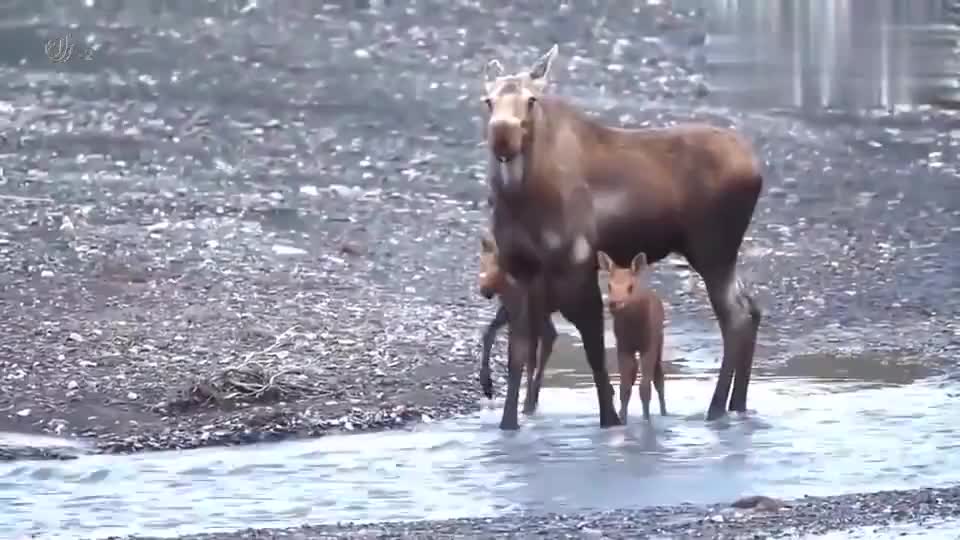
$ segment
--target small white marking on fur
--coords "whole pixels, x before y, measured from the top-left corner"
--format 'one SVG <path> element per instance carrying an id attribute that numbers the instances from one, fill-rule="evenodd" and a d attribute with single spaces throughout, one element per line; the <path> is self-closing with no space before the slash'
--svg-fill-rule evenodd
<path id="1" fill-rule="evenodd" d="M 558 248 L 562 245 L 563 241 L 563 237 L 557 232 L 553 230 L 547 229 L 542 230 L 542 237 L 543 241 L 549 249 L 554 249 Z"/>
<path id="2" fill-rule="evenodd" d="M 517 281 L 515 277 L 509 274 L 506 274 L 505 277 L 507 284 L 511 286 L 516 285 Z"/>
<path id="3" fill-rule="evenodd" d="M 617 215 L 621 214 L 630 203 L 629 199 L 622 194 L 612 191 L 598 191 L 593 194 L 593 204 L 594 210 L 599 219 L 605 216 Z"/>
<path id="4" fill-rule="evenodd" d="M 572 247 L 572 258 L 574 263 L 582 263 L 589 259 L 591 254 L 590 244 L 585 235 L 580 234 L 575 240 Z"/>
<path id="5" fill-rule="evenodd" d="M 488 274 L 486 273 L 488 272 L 480 272 L 479 275 L 480 279 L 486 279 Z"/>

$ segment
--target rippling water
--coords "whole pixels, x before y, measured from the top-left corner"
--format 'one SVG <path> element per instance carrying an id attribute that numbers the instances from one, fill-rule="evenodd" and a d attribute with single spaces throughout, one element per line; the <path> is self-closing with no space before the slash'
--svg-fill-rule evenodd
<path id="1" fill-rule="evenodd" d="M 893 525 L 888 527 L 865 527 L 844 531 L 838 531 L 807 537 L 811 539 L 822 540 L 883 540 L 906 539 L 941 540 L 956 540 L 960 531 L 960 521 L 956 520 L 931 521 L 922 525 L 904 524 Z"/>
<path id="2" fill-rule="evenodd" d="M 639 399 L 633 397 L 631 423 L 624 428 L 597 430 L 594 391 L 587 384 L 582 353 L 568 337 L 559 344 L 539 413 L 514 434 L 498 431 L 500 404 L 469 418 L 423 425 L 412 432 L 369 434 L 248 447 L 122 456 L 85 456 L 73 461 L 0 464 L 0 537 L 70 530 L 68 537 L 144 532 L 157 535 L 340 520 L 407 519 L 486 515 L 512 510 L 572 510 L 689 502 L 717 502 L 756 492 L 781 497 L 960 483 L 960 436 L 955 429 L 957 384 L 940 381 L 921 363 L 909 363 L 895 353 L 864 353 L 877 333 L 899 333 L 905 341 L 929 334 L 928 328 L 843 329 L 831 335 L 793 336 L 798 344 L 825 339 L 832 349 L 854 349 L 850 355 L 798 356 L 779 344 L 761 342 L 750 403 L 758 413 L 707 426 L 701 418 L 713 385 L 719 339 L 715 327 L 672 327 L 668 342 L 667 418 L 654 416 L 651 428 L 638 419 Z M 943 3 L 912 0 L 788 1 L 677 1 L 673 4 L 705 8 L 703 56 L 714 101 L 755 106 L 840 107 L 888 106 L 953 99 L 955 32 Z M 121 13 L 112 23 L 119 26 L 156 17 L 229 19 L 245 9 L 239 2 L 165 2 L 152 13 L 132 2 L 92 2 L 91 17 Z M 0 26 L 0 64 L 15 70 L 23 59 L 49 70 L 38 25 Z M 78 15 L 59 2 L 0 2 L 23 16 L 43 11 L 70 22 Z M 137 64 L 149 51 L 116 47 L 109 69 Z M 307 229 L 294 213 L 270 215 L 277 229 Z M 775 346 L 791 360 L 776 370 L 763 365 Z M 90 64 L 71 63 L 63 70 L 107 69 L 107 62 L 96 55 Z M 266 0 L 260 3 L 269 12 L 280 4 Z M 309 2 L 294 3 L 312 17 Z M 696 27 L 684 35 L 696 42 Z"/>
<path id="3" fill-rule="evenodd" d="M 761 412 L 709 426 L 702 421 L 703 403 L 712 388 L 713 379 L 673 375 L 667 382 L 669 417 L 654 416 L 651 427 L 641 421 L 637 402 L 626 428 L 596 430 L 594 391 L 590 387 L 544 389 L 541 411 L 514 434 L 498 431 L 499 405 L 465 419 L 423 425 L 412 432 L 365 434 L 229 449 L 212 449 L 127 456 L 87 456 L 73 461 L 16 463 L 0 465 L 0 536 L 61 530 L 98 536 L 136 532 L 164 535 L 190 531 L 228 530 L 246 526 L 279 526 L 302 522 L 390 520 L 490 515 L 511 510 L 566 511 L 681 503 L 710 503 L 758 493 L 789 497 L 960 483 L 960 434 L 955 429 L 955 405 L 948 395 L 952 388 L 930 381 L 900 387 L 874 383 L 758 378 L 750 396 Z"/>

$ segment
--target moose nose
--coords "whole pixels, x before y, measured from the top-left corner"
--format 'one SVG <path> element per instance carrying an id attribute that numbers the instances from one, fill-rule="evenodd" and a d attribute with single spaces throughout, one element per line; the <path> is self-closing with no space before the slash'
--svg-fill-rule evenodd
<path id="1" fill-rule="evenodd" d="M 495 157 L 502 163 L 506 163 L 512 161 L 520 152 L 521 131 L 522 129 L 520 120 L 512 117 L 501 117 L 491 119 L 489 126 L 489 135 L 491 143 L 491 148 Z"/>

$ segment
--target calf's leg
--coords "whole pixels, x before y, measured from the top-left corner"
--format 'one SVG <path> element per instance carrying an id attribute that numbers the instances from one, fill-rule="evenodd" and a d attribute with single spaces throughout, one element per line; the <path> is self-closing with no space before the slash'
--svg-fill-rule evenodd
<path id="1" fill-rule="evenodd" d="M 515 430 L 519 428 L 518 418 L 519 392 L 522 380 L 523 367 L 534 363 L 536 359 L 536 346 L 539 340 L 542 300 L 534 286 L 527 286 L 515 301 L 511 301 L 508 311 L 508 387 L 500 429 L 505 430 Z"/>
<path id="2" fill-rule="evenodd" d="M 483 333 L 482 342 L 482 353 L 479 379 L 484 396 L 489 399 L 493 397 L 492 382 L 490 366 L 490 352 L 495 341 L 496 335 L 500 328 L 507 324 L 507 309 L 501 303 L 494 317 L 490 322 Z"/>
<path id="3" fill-rule="evenodd" d="M 572 301 L 566 302 L 561 312 L 564 317 L 577 328 L 584 346 L 586 358 L 591 369 L 597 393 L 601 428 L 621 425 L 613 404 L 613 391 L 605 361 L 603 302 L 597 278 L 597 273 L 594 268 L 592 275 L 585 280 L 585 284 Z"/>
<path id="4" fill-rule="evenodd" d="M 662 329 L 656 334 L 655 343 L 655 351 L 656 356 L 654 364 L 653 381 L 654 387 L 657 393 L 659 402 L 660 412 L 663 417 L 667 415 L 665 403 L 664 386 L 664 380 L 665 378 L 663 364 L 663 347 L 664 337 Z"/>
<path id="5" fill-rule="evenodd" d="M 645 421 L 650 421 L 650 403 L 652 395 L 652 390 L 651 386 L 653 375 L 653 360 L 655 357 L 651 350 L 646 350 L 641 353 L 640 363 L 641 369 L 640 380 L 638 390 L 642 403 L 643 415 Z"/>
<path id="6" fill-rule="evenodd" d="M 633 386 L 636 381 L 638 370 L 638 364 L 634 353 L 626 350 L 618 350 L 617 354 L 619 375 L 620 375 L 620 407 L 619 416 L 621 421 L 625 426 L 628 422 L 628 408 Z"/>
<path id="7" fill-rule="evenodd" d="M 659 399 L 660 414 L 663 416 L 667 415 L 665 402 L 664 385 L 665 378 L 662 360 L 657 362 L 655 369 L 653 384 Z"/>

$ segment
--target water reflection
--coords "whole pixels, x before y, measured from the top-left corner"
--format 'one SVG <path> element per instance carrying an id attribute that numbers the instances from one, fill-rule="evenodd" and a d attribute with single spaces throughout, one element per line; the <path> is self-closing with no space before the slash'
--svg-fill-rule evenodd
<path id="1" fill-rule="evenodd" d="M 673 7 L 688 9 L 705 8 L 709 36 L 705 46 L 706 67 L 711 90 L 723 100 L 743 105 L 846 108 L 886 107 L 915 103 L 948 103 L 960 100 L 958 77 L 960 65 L 956 52 L 960 31 L 955 23 L 960 19 L 949 2 L 938 0 L 674 0 Z"/>

